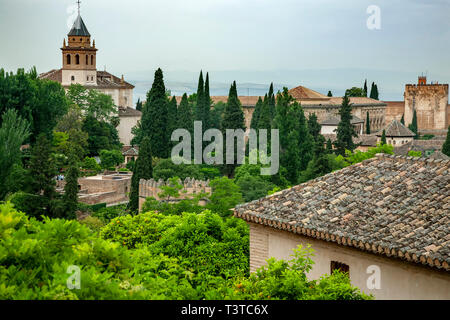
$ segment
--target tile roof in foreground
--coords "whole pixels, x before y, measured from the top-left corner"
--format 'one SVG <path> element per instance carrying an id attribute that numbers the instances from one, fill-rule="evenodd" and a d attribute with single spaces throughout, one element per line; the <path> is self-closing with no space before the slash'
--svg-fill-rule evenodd
<path id="1" fill-rule="evenodd" d="M 366 251 L 429 266 L 450 272 L 450 161 L 405 157 L 377 154 L 376 157 L 255 201 L 237 206 L 234 210 L 234 215 L 247 221 L 264 225 Z"/>
<path id="2" fill-rule="evenodd" d="M 390 124 L 384 128 L 386 137 L 414 137 L 415 135 L 414 133 L 399 121 L 397 120 L 392 120 Z M 381 131 L 377 133 L 377 136 L 382 136 L 382 129 Z"/>

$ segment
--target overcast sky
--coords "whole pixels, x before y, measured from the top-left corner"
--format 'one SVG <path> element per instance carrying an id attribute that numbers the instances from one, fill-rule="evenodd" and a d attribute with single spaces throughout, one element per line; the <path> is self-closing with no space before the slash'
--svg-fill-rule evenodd
<path id="1" fill-rule="evenodd" d="M 99 50 L 97 62 L 98 69 L 104 68 L 119 75 L 125 74 L 125 78 L 150 77 L 158 66 L 174 80 L 189 81 L 182 78 L 182 71 L 197 73 L 201 69 L 213 72 L 236 71 L 236 80 L 264 83 L 272 80 L 282 82 L 286 70 L 355 69 L 366 70 L 370 81 L 374 78 L 381 85 L 393 73 L 414 76 L 409 82 L 416 82 L 416 75 L 426 71 L 430 78 L 442 82 L 450 83 L 450 0 L 229 0 L 81 0 L 81 15 Z M 75 0 L 0 0 L 0 67 L 13 71 L 20 67 L 28 68 L 35 65 L 41 73 L 61 66 L 61 53 L 59 49 L 69 29 L 67 22 L 74 19 Z M 378 5 L 381 11 L 381 30 L 368 30 L 366 23 L 370 15 L 366 11 L 369 5 Z M 320 80 L 299 79 L 297 84 L 304 83 L 318 87 L 324 85 Z M 246 76 L 248 71 L 265 71 L 260 80 Z M 360 83 L 345 83 L 335 85 L 352 86 Z M 344 82 L 357 80 L 343 76 Z M 399 92 L 405 83 L 398 83 Z M 286 83 L 294 82 L 286 76 Z"/>

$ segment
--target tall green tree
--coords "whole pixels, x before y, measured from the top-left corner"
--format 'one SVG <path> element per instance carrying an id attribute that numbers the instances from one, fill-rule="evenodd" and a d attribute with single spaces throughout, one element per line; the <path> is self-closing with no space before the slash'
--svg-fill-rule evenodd
<path id="1" fill-rule="evenodd" d="M 261 112 L 263 101 L 261 98 L 260 96 L 255 106 L 254 113 L 253 111 L 250 127 L 253 129 L 258 129 L 258 122 Z"/>
<path id="2" fill-rule="evenodd" d="M 364 96 L 367 97 L 368 91 L 367 82 L 367 78 L 364 83 L 364 87 L 363 92 L 364 92 Z"/>
<path id="3" fill-rule="evenodd" d="M 450 127 L 449 125 L 447 132 L 446 140 L 445 141 L 442 148 L 442 153 L 450 157 Z"/>
<path id="4" fill-rule="evenodd" d="M 142 106 L 143 108 L 142 100 L 141 102 L 139 97 L 138 100 L 136 104 L 136 110 L 141 111 L 142 111 Z"/>
<path id="5" fill-rule="evenodd" d="M 403 113 L 400 121 L 403 125 L 405 125 L 404 115 Z"/>
<path id="6" fill-rule="evenodd" d="M 133 174 L 131 182 L 131 186 L 128 207 L 132 213 L 137 213 L 139 209 L 139 182 L 141 178 L 147 180 L 152 178 L 153 176 L 152 158 L 151 139 L 148 137 L 144 137 L 142 140 L 139 151 L 139 156 L 135 163 Z"/>
<path id="7" fill-rule="evenodd" d="M 222 123 L 223 136 L 226 137 L 226 129 L 241 129 L 245 131 L 245 120 L 243 111 L 239 99 L 238 99 L 236 82 L 234 81 L 230 88 L 227 104 L 225 109 L 224 116 Z M 225 174 L 231 177 L 236 166 L 238 147 L 236 139 L 235 138 L 233 142 L 234 158 L 235 164 L 225 164 L 224 167 Z M 226 158 L 226 140 L 224 146 L 224 161 Z"/>
<path id="8" fill-rule="evenodd" d="M 78 161 L 78 157 L 73 152 L 69 156 L 69 167 L 65 176 L 66 183 L 64 187 L 64 193 L 63 197 L 64 209 L 65 216 L 60 218 L 72 219 L 76 217 L 76 212 L 78 204 L 78 185 L 79 169 L 77 161 Z"/>
<path id="9" fill-rule="evenodd" d="M 8 109 L 2 116 L 2 123 L 0 129 L 0 182 L 0 200 L 4 199 L 9 190 L 5 184 L 5 182 L 12 172 L 15 165 L 21 165 L 21 152 L 20 148 L 22 144 L 30 135 L 30 130 L 28 122 L 20 117 L 16 109 Z"/>
<path id="10" fill-rule="evenodd" d="M 417 115 L 416 111 L 414 108 L 412 120 L 411 124 L 408 127 L 415 135 L 414 139 L 417 139 L 418 137 L 418 130 Z"/>
<path id="11" fill-rule="evenodd" d="M 46 210 L 47 214 L 50 214 L 50 203 L 55 195 L 55 187 L 56 183 L 54 178 L 57 173 L 56 167 L 52 157 L 52 147 L 50 142 L 44 133 L 38 136 L 36 143 L 32 148 L 31 152 L 31 156 L 29 164 L 29 170 L 31 179 L 30 188 L 35 195 L 42 195 L 46 203 Z"/>
<path id="12" fill-rule="evenodd" d="M 209 73 L 206 74 L 206 75 L 204 91 L 203 108 L 203 113 L 202 117 L 203 125 L 203 130 L 207 131 L 206 130 L 211 128 L 211 114 L 210 116 L 211 110 L 211 103 L 210 92 L 209 77 Z"/>
<path id="13" fill-rule="evenodd" d="M 161 158 L 168 158 L 170 151 L 170 147 L 168 143 L 167 127 L 168 125 L 168 104 L 162 71 L 159 67 L 155 72 L 154 81 L 151 89 L 147 94 L 147 99 L 143 109 L 143 113 L 140 123 L 140 130 L 138 130 L 136 138 L 132 143 L 140 144 L 144 136 L 149 136 L 153 156 Z"/>
<path id="14" fill-rule="evenodd" d="M 271 122 L 274 118 L 276 113 L 276 99 L 274 91 L 273 83 L 271 83 L 269 89 L 268 96 L 267 94 L 268 101 L 268 105 L 270 112 L 271 118 Z"/>
<path id="15" fill-rule="evenodd" d="M 327 96 L 330 97 L 332 97 L 333 96 L 331 91 L 328 91 L 328 92 Z"/>
<path id="16" fill-rule="evenodd" d="M 188 94 L 184 93 L 181 100 L 177 113 L 177 128 L 183 128 L 187 130 L 191 133 L 191 136 L 193 133 L 193 118 L 192 109 L 189 104 L 187 95 Z"/>
<path id="17" fill-rule="evenodd" d="M 381 144 L 383 145 L 387 144 L 386 138 L 386 134 L 385 129 L 383 129 L 381 139 Z"/>
<path id="18" fill-rule="evenodd" d="M 346 95 L 350 97 L 364 97 L 365 95 L 364 90 L 361 88 L 356 87 L 352 87 L 352 88 L 346 90 L 345 95 Z"/>
<path id="19" fill-rule="evenodd" d="M 367 110 L 366 115 L 366 134 L 370 134 L 371 133 L 370 122 L 369 112 Z"/>
<path id="20" fill-rule="evenodd" d="M 171 140 L 171 136 L 173 132 L 174 131 L 178 128 L 177 124 L 178 120 L 177 111 L 178 113 L 176 97 L 174 95 L 168 104 L 168 114 L 167 129 L 168 127 L 167 134 L 167 138 L 171 148 L 174 144 Z"/>
<path id="21" fill-rule="evenodd" d="M 201 70 L 199 77 L 197 93 L 196 97 L 195 114 L 195 120 L 198 121 L 203 121 L 204 103 L 204 96 L 205 94 L 204 89 L 204 85 L 203 74 Z"/>
<path id="22" fill-rule="evenodd" d="M 271 99 L 268 94 L 266 94 L 262 104 L 258 122 L 258 129 L 266 129 L 268 130 L 268 134 L 270 134 L 270 130 L 272 126 L 272 110 L 270 105 L 271 103 Z"/>
<path id="23" fill-rule="evenodd" d="M 339 111 L 340 117 L 341 119 L 338 125 L 336 139 L 334 145 L 336 149 L 337 154 L 344 156 L 346 149 L 352 151 L 354 150 L 356 146 L 353 142 L 353 137 L 357 137 L 357 133 L 356 133 L 352 124 L 351 125 L 352 115 L 351 113 L 352 109 L 348 96 L 344 95 L 342 105 Z"/>
<path id="24" fill-rule="evenodd" d="M 317 141 L 318 141 L 320 135 L 321 130 L 321 126 L 318 122 L 318 119 L 315 113 L 313 113 L 309 116 L 308 121 L 308 128 L 310 133 L 316 142 Z"/>

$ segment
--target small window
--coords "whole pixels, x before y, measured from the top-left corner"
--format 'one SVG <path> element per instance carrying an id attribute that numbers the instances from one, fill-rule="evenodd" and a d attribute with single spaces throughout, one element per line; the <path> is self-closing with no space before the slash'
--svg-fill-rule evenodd
<path id="1" fill-rule="evenodd" d="M 89 60 L 88 62 L 89 59 L 87 54 L 86 57 L 86 65 L 88 65 Z"/>
<path id="2" fill-rule="evenodd" d="M 89 81 L 89 76 L 87 76 L 87 81 Z"/>
<path id="3" fill-rule="evenodd" d="M 75 56 L 75 62 L 78 66 L 80 63 L 80 58 L 78 54 Z"/>
<path id="4" fill-rule="evenodd" d="M 71 76 L 71 80 L 74 81 L 75 81 L 75 76 Z"/>
<path id="5" fill-rule="evenodd" d="M 331 274 L 336 270 L 338 270 L 343 273 L 347 273 L 349 276 L 349 266 L 343 263 L 335 261 L 331 261 Z"/>
<path id="6" fill-rule="evenodd" d="M 80 43 L 82 40 L 82 38 L 80 38 Z"/>
<path id="7" fill-rule="evenodd" d="M 94 57 L 95 56 L 91 55 L 91 65 L 94 65 Z"/>

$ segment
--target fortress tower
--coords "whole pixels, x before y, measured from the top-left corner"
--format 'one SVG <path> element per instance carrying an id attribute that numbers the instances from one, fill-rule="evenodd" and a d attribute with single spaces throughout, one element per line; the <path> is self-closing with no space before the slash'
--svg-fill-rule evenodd
<path id="1" fill-rule="evenodd" d="M 412 121 L 414 111 L 415 109 L 417 114 L 418 130 L 422 133 L 436 133 L 446 131 L 449 125 L 448 114 L 448 104 L 449 84 L 428 84 L 425 76 L 420 76 L 417 85 L 409 84 L 405 86 L 404 100 L 405 102 L 405 124 L 409 125 Z"/>

